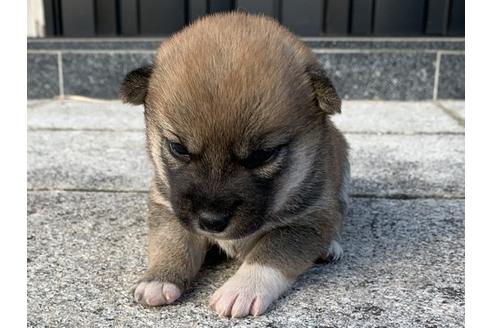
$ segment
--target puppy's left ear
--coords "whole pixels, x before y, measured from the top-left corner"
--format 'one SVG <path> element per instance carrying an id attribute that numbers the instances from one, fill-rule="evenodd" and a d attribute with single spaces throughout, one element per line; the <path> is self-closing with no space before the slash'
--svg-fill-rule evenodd
<path id="1" fill-rule="evenodd" d="M 148 85 L 153 69 L 153 65 L 147 65 L 134 70 L 128 73 L 125 78 L 121 85 L 120 90 L 120 96 L 123 102 L 128 103 L 135 105 L 141 105 L 144 101 L 147 93 Z"/>
<path id="2" fill-rule="evenodd" d="M 326 72 L 320 66 L 316 65 L 308 66 L 307 71 L 309 77 L 313 88 L 315 97 L 319 107 L 326 113 L 330 115 L 341 112 L 341 100 L 336 91 L 331 81 L 326 74 Z"/>

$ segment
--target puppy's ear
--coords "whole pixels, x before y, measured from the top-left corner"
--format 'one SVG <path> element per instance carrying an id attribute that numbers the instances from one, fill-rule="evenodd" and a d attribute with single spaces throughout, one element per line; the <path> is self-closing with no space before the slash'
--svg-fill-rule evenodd
<path id="1" fill-rule="evenodd" d="M 338 95 L 331 81 L 327 76 L 325 71 L 320 66 L 316 65 L 308 66 L 307 70 L 314 92 L 315 97 L 319 107 L 326 113 L 330 115 L 341 112 L 341 100 Z"/>
<path id="2" fill-rule="evenodd" d="M 128 73 L 125 78 L 121 85 L 120 90 L 120 96 L 123 102 L 128 103 L 135 105 L 143 104 L 147 93 L 148 85 L 153 69 L 153 65 L 147 65 L 134 70 Z"/>

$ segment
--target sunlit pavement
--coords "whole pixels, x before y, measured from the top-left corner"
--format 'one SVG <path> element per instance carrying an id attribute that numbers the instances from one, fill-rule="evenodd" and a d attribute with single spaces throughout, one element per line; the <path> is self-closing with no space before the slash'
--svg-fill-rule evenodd
<path id="1" fill-rule="evenodd" d="M 133 303 L 129 290 L 146 267 L 146 192 L 152 173 L 145 150 L 143 108 L 122 105 L 116 101 L 51 101 L 28 101 L 28 325 L 58 327 L 191 327 L 195 326 L 346 327 L 457 327 L 464 325 L 464 101 L 420 102 L 344 101 L 342 114 L 334 118 L 351 145 L 352 185 L 351 207 L 342 238 L 345 257 L 339 262 L 313 266 L 263 317 L 231 320 L 219 319 L 207 306 L 209 296 L 238 268 L 234 261 L 204 268 L 191 288 L 175 305 L 150 309 Z"/>

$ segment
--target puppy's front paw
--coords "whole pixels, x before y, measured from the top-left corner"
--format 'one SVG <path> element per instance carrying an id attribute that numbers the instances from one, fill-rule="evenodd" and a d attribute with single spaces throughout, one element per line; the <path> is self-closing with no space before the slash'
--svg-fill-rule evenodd
<path id="1" fill-rule="evenodd" d="M 232 277 L 219 289 L 213 294 L 210 300 L 210 307 L 218 313 L 222 317 L 231 317 L 238 318 L 250 315 L 258 316 L 264 313 L 271 304 L 276 299 L 290 286 L 290 282 L 286 278 L 280 271 L 271 267 L 253 264 L 243 264 L 236 274 Z"/>
<path id="2" fill-rule="evenodd" d="M 329 245 L 326 250 L 323 251 L 320 255 L 316 261 L 318 263 L 335 262 L 340 261 L 343 257 L 343 249 L 339 242 L 335 240 L 333 240 Z"/>
<path id="3" fill-rule="evenodd" d="M 338 261 L 342 259 L 343 257 L 343 249 L 339 242 L 338 242 L 335 240 L 334 240 L 329 244 L 327 255 L 334 261 Z"/>
<path id="4" fill-rule="evenodd" d="M 255 316 L 263 314 L 274 299 L 274 297 L 266 291 L 262 292 L 256 290 L 250 286 L 229 281 L 212 295 L 210 302 L 210 307 L 216 311 L 221 317 L 231 317 L 238 318 L 247 316 L 251 314 Z"/>
<path id="5" fill-rule="evenodd" d="M 135 301 L 144 305 L 149 306 L 158 306 L 172 303 L 177 299 L 178 299 L 182 292 L 175 284 L 165 282 L 161 282 L 156 280 L 150 281 L 141 281 L 136 287 L 134 291 L 134 297 Z"/>

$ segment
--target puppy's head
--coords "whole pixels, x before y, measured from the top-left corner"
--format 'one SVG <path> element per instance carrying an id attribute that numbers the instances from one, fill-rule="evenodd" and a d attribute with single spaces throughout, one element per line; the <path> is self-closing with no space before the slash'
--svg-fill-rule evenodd
<path id="1" fill-rule="evenodd" d="M 322 139 L 326 115 L 340 111 L 340 101 L 330 81 L 309 52 L 288 33 L 272 22 L 266 25 L 278 32 L 277 39 L 269 40 L 230 33 L 220 33 L 214 24 L 204 20 L 179 33 L 162 45 L 157 54 L 154 64 L 130 72 L 123 83 L 121 91 L 123 100 L 135 104 L 144 104 L 148 147 L 155 169 L 155 178 L 159 190 L 169 201 L 178 219 L 191 231 L 223 239 L 241 238 L 256 231 L 287 203 L 290 195 L 303 181 L 313 167 Z M 242 28 L 235 22 L 236 29 Z M 209 34 L 203 32 L 208 27 Z"/>

